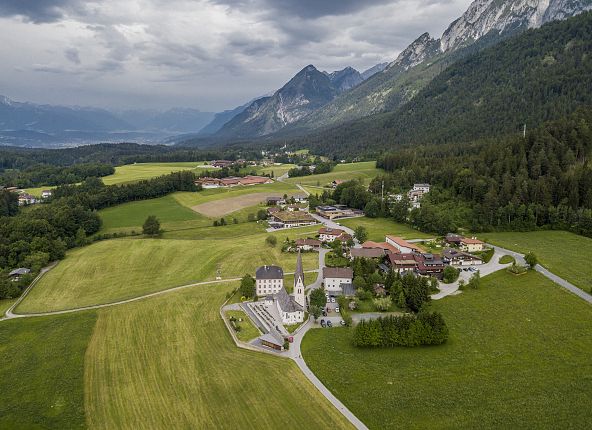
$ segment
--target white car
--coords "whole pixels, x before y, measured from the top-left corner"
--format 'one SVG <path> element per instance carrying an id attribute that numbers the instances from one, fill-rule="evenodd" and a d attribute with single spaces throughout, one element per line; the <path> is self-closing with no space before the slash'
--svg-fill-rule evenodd
<path id="1" fill-rule="evenodd" d="M 335 303 L 336 301 L 337 300 L 333 297 L 329 300 L 331 300 L 331 303 Z"/>
<path id="2" fill-rule="evenodd" d="M 338 313 L 340 312 L 339 309 L 338 305 L 335 309 L 335 312 Z"/>

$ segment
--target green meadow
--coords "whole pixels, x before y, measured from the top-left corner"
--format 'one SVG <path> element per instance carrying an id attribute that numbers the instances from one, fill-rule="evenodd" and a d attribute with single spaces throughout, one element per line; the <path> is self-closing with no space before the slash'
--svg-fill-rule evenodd
<path id="1" fill-rule="evenodd" d="M 365 227 L 368 233 L 369 240 L 383 242 L 386 235 L 390 235 L 399 236 L 405 239 L 417 239 L 432 238 L 436 236 L 418 231 L 405 224 L 398 223 L 386 218 L 374 218 L 361 217 L 357 218 L 338 220 L 338 223 L 349 228 L 354 229 L 358 226 L 362 226 Z"/>
<path id="2" fill-rule="evenodd" d="M 450 330 L 450 338 L 446 344 L 433 347 L 378 349 L 358 349 L 351 344 L 351 329 L 315 329 L 307 333 L 302 343 L 303 356 L 311 369 L 332 392 L 370 428 L 383 429 L 404 427 L 413 429 L 468 428 L 492 429 L 507 428 L 587 428 L 592 420 L 592 413 L 588 407 L 592 398 L 592 364 L 588 358 L 592 347 L 592 334 L 589 329 L 592 307 L 535 272 L 516 277 L 504 271 L 483 278 L 481 287 L 432 303 L 431 308 L 442 313 Z"/>
<path id="3" fill-rule="evenodd" d="M 287 179 L 287 182 L 292 183 L 313 186 L 327 186 L 335 179 L 344 180 L 360 179 L 365 185 L 369 184 L 371 180 L 379 174 L 383 173 L 383 170 L 376 168 L 376 161 L 367 161 L 369 162 L 364 162 L 337 164 L 333 170 L 333 171 L 325 174 L 313 175 L 308 176 L 291 178 Z M 318 191 L 322 193 L 322 189 Z"/>

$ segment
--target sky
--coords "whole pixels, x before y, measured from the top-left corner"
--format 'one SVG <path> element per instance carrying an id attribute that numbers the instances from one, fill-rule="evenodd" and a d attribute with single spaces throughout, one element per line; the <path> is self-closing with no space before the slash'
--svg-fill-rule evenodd
<path id="1" fill-rule="evenodd" d="M 173 107 L 190 107 L 215 112 L 235 107 L 279 88 L 306 65 L 312 64 L 321 70 L 334 71 L 350 66 L 362 71 L 378 63 L 390 62 L 410 43 L 427 30 L 436 39 L 470 4 L 469 0 L 96 0 L 0 0 L 0 94 L 16 100 L 62 105 L 94 106 L 115 109 L 165 109 Z"/>

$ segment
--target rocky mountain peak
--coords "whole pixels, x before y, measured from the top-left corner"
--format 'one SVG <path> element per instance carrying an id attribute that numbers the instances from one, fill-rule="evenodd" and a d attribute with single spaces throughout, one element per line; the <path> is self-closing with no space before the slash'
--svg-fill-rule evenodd
<path id="1" fill-rule="evenodd" d="M 406 70 L 419 64 L 438 52 L 440 45 L 439 40 L 434 39 L 426 32 L 421 35 L 404 50 L 399 55 L 396 60 L 389 65 L 389 67 L 398 66 Z"/>

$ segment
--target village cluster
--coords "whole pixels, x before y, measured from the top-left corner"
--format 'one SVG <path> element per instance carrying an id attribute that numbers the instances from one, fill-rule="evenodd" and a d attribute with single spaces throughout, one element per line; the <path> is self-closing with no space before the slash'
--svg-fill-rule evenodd
<path id="1" fill-rule="evenodd" d="M 38 198 L 28 193 L 24 190 L 17 187 L 4 187 L 0 186 L 0 190 L 4 190 L 18 194 L 18 202 L 19 206 L 23 206 L 35 204 L 40 202 L 46 200 L 51 197 L 53 191 L 49 190 L 43 190 L 41 194 L 41 198 Z"/>

